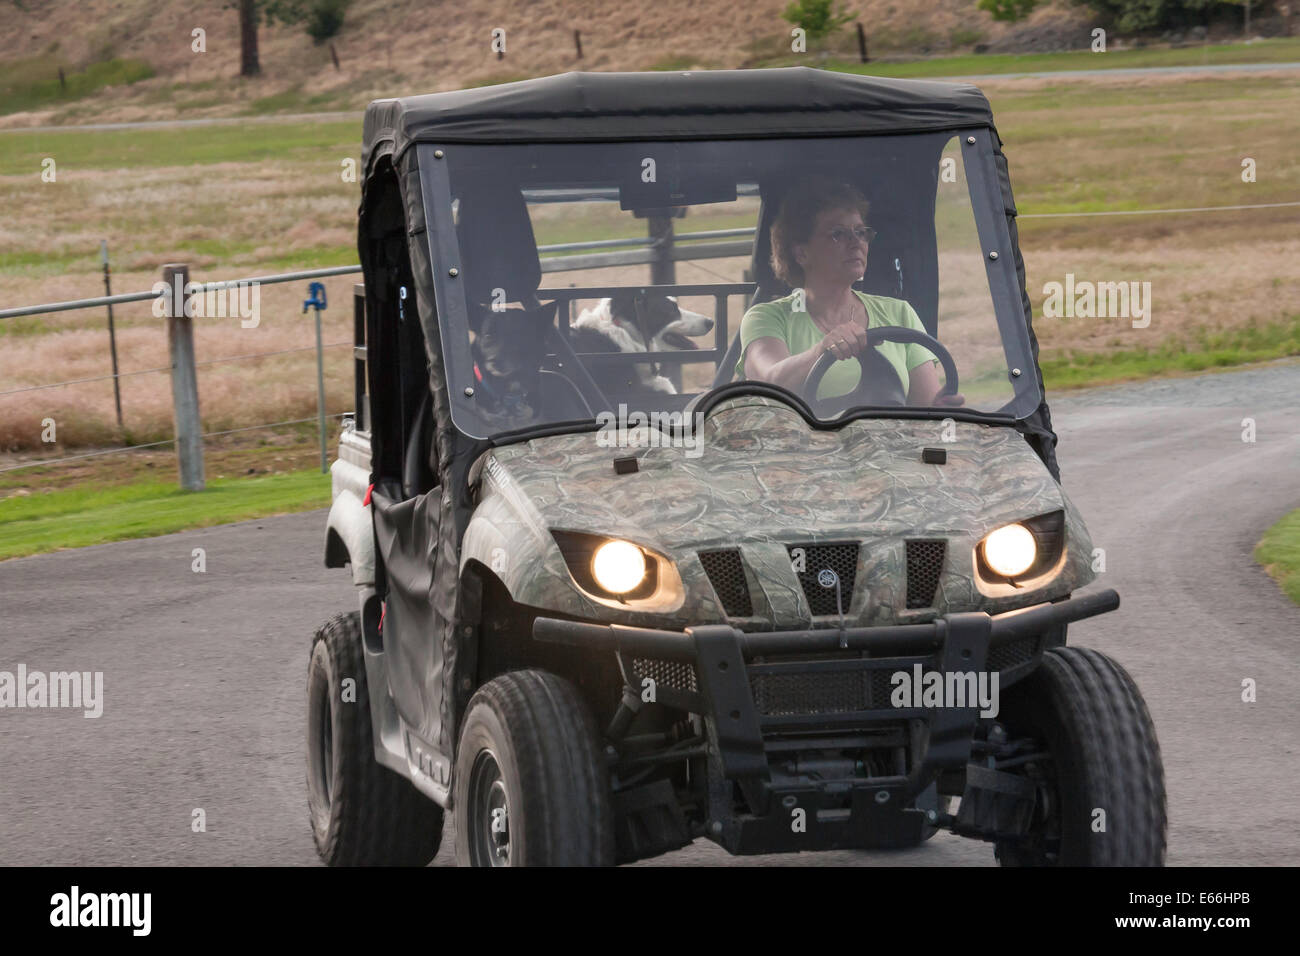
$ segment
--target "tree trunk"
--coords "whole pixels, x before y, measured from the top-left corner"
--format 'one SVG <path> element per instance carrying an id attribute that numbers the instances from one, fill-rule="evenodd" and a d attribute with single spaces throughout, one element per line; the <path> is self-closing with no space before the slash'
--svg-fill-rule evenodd
<path id="1" fill-rule="evenodd" d="M 260 72 L 258 52 L 257 21 L 256 0 L 240 0 L 239 7 L 240 40 L 241 48 L 241 76 L 257 76 Z"/>

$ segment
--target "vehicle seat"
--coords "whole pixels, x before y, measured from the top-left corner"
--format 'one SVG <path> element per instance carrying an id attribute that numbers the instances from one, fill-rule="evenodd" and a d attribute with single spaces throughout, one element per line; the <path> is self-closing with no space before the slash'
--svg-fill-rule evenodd
<path id="1" fill-rule="evenodd" d="M 494 301 L 493 289 L 503 289 L 505 302 L 519 302 L 526 308 L 535 308 L 540 304 L 536 295 L 542 277 L 535 236 L 526 204 L 519 186 L 506 183 L 476 183 L 460 196 L 456 228 L 467 300 L 470 304 L 472 322 Z"/>
<path id="2" fill-rule="evenodd" d="M 756 286 L 745 308 L 789 294 L 790 289 L 773 274 L 770 259 L 771 252 L 770 229 L 785 190 L 774 183 L 767 182 L 760 185 L 760 205 L 751 260 L 751 274 L 755 277 Z M 739 359 L 741 346 L 739 322 L 712 383 L 713 389 L 728 383 L 735 377 L 735 366 Z"/>

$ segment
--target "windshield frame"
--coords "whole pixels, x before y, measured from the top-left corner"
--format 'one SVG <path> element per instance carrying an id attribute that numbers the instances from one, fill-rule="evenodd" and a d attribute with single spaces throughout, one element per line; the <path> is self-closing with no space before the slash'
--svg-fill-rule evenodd
<path id="1" fill-rule="evenodd" d="M 960 142 L 970 203 L 981 248 L 994 316 L 1009 369 L 1019 370 L 1012 399 L 996 411 L 980 411 L 958 406 L 912 406 L 854 405 L 829 418 L 811 418 L 809 424 L 819 428 L 837 428 L 861 418 L 950 419 L 1002 425 L 1020 424 L 1036 413 L 1044 399 L 1030 337 L 1030 318 L 1025 312 L 1017 266 L 1018 250 L 1011 240 L 990 127 L 970 127 L 943 131 Z M 474 385 L 465 284 L 459 280 L 461 255 L 452 212 L 452 193 L 448 164 L 444 160 L 448 150 L 476 146 L 503 146 L 520 150 L 546 146 L 584 146 L 592 143 L 498 144 L 448 144 L 421 142 L 416 145 L 434 293 L 443 368 L 455 428 L 468 437 L 504 444 L 542 436 L 599 429 L 599 418 L 539 422 L 528 427 L 479 434 L 477 411 L 468 404 Z M 835 136 L 763 137 L 765 143 L 777 139 L 802 140 L 870 140 L 886 134 Z M 790 395 L 794 408 L 808 407 L 801 395 L 769 383 L 755 383 Z M 696 396 L 691 405 L 712 405 L 711 396 L 723 385 L 712 387 Z M 935 131 L 911 133 L 888 133 L 888 137 L 933 136 Z M 704 142 L 733 145 L 744 140 L 721 138 Z M 538 289 L 539 298 L 544 298 L 550 290 Z M 646 284 L 645 288 L 673 288 Z"/>

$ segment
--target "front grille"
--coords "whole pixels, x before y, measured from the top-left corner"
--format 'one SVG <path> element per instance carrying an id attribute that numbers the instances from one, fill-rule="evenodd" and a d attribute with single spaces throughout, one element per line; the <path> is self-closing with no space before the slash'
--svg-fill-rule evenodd
<path id="1" fill-rule="evenodd" d="M 753 614 L 752 604 L 738 549 L 726 549 L 700 552 L 699 558 L 727 616 L 749 616 Z"/>
<path id="2" fill-rule="evenodd" d="M 774 716 L 838 713 L 871 709 L 873 696 L 871 671 L 857 671 L 844 673 L 812 674 L 752 675 L 750 681 L 756 708 L 761 715 Z"/>
<path id="3" fill-rule="evenodd" d="M 788 545 L 787 550 L 813 615 L 835 615 L 841 610 L 837 605 L 836 586 L 823 586 L 818 577 L 826 570 L 834 572 L 838 579 L 843 613 L 848 614 L 853 595 L 859 546 L 856 542 L 819 545 Z"/>
<path id="4" fill-rule="evenodd" d="M 907 586 L 906 605 L 907 609 L 927 608 L 933 606 L 946 552 L 946 542 L 942 540 L 913 540 L 906 542 Z"/>
<path id="5" fill-rule="evenodd" d="M 697 692 L 698 688 L 694 666 L 685 663 L 653 659 L 633 658 L 631 667 L 638 677 L 651 679 L 659 686 L 692 693 Z"/>
<path id="6" fill-rule="evenodd" d="M 1004 671 L 1029 662 L 1033 659 L 1037 649 L 1038 638 L 1033 637 L 990 648 L 987 657 L 987 670 L 992 671 Z"/>
<path id="7" fill-rule="evenodd" d="M 911 673 L 914 659 L 876 668 L 837 672 L 777 674 L 750 673 L 750 683 L 756 708 L 762 716 L 792 716 L 843 713 L 892 707 L 890 698 L 894 688 L 891 675 L 901 670 Z M 927 665 L 923 672 L 932 669 Z"/>

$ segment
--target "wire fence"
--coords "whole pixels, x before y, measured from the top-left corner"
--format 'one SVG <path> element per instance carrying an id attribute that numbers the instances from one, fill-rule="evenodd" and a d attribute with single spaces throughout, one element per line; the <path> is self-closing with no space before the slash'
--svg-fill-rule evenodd
<path id="1" fill-rule="evenodd" d="M 0 390 L 0 398 L 109 381 L 114 383 L 115 395 L 121 380 L 152 374 L 171 373 L 175 395 L 178 364 L 184 364 L 192 382 L 197 369 L 287 355 L 316 352 L 318 371 L 323 364 L 323 352 L 351 347 L 351 341 L 323 343 L 320 336 L 320 313 L 325 304 L 323 296 L 315 313 L 317 328 L 317 344 L 248 352 L 200 360 L 194 355 L 191 337 L 188 351 L 177 351 L 171 326 L 168 331 L 172 363 L 21 386 Z M 172 282 L 167 279 L 170 266 L 164 268 L 164 282 L 148 292 L 135 292 L 27 306 L 0 311 L 0 320 L 135 303 L 170 299 Z M 358 274 L 360 266 L 345 266 L 201 283 L 182 283 L 183 303 L 225 289 L 276 284 Z M 204 440 L 245 432 L 318 422 L 322 448 L 322 471 L 327 467 L 324 450 L 326 421 L 341 419 L 346 413 L 327 414 L 325 410 L 324 373 L 318 375 L 317 418 L 294 418 L 205 431 L 194 428 L 188 437 L 197 442 L 200 452 Z M 178 435 L 157 441 L 137 442 L 52 458 L 42 457 L 0 466 L 0 473 L 4 473 L 175 445 L 186 437 L 181 435 L 181 417 L 176 417 Z M 175 308 L 169 305 L 167 310 L 171 324 Z M 181 315 L 177 320 L 188 324 L 188 317 Z M 197 397 L 195 393 L 194 412 L 197 423 Z M 179 274 L 187 276 L 187 269 L 180 267 Z M 192 329 L 185 330 L 192 338 Z M 119 428 L 121 423 L 119 398 Z"/>
<path id="2" fill-rule="evenodd" d="M 60 387 L 70 385 L 81 384 L 118 379 L 129 376 L 161 372 L 170 372 L 173 368 L 169 365 L 104 375 L 22 387 L 0 391 L 0 396 Z M 291 348 L 265 351 L 194 362 L 195 367 L 201 367 L 269 356 L 314 351 L 316 346 L 304 346 Z M 350 342 L 324 344 L 323 348 L 328 349 L 348 347 Z"/>
<path id="3" fill-rule="evenodd" d="M 177 440 L 175 437 L 154 442 L 143 443 L 68 456 L 23 463 L 0 468 L 0 473 L 41 466 L 50 465 L 136 450 L 159 447 L 175 444 Z M 210 438 L 256 430 L 313 422 L 318 419 L 312 418 L 303 418 L 271 423 L 265 423 L 231 429 L 201 433 L 200 438 Z M 341 419 L 352 413 L 339 413 L 326 416 L 332 419 Z"/>

